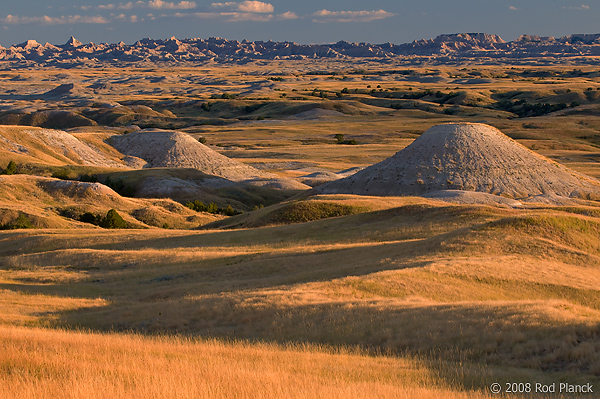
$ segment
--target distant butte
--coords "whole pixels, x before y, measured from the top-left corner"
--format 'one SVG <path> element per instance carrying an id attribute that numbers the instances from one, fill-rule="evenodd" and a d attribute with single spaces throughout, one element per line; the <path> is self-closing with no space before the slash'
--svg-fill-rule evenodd
<path id="1" fill-rule="evenodd" d="M 33 61 L 40 64 L 93 62 L 100 63 L 179 62 L 200 62 L 214 60 L 229 62 L 257 59 L 302 59 L 327 58 L 350 59 L 354 58 L 423 60 L 436 63 L 454 63 L 463 59 L 489 60 L 495 62 L 522 63 L 534 58 L 546 60 L 548 64 L 577 61 L 588 64 L 600 64 L 600 34 L 576 34 L 559 38 L 524 35 L 513 41 L 507 42 L 497 35 L 482 33 L 442 34 L 432 39 L 425 39 L 402 44 L 380 44 L 340 42 L 329 44 L 310 44 L 306 45 L 289 42 L 230 40 L 214 37 L 206 39 L 178 39 L 174 37 L 164 40 L 142 39 L 129 46 L 122 42 L 115 44 L 84 44 L 72 36 L 64 45 L 41 45 L 33 39 L 7 48 L 0 47 L 0 61 L 28 62 Z"/>

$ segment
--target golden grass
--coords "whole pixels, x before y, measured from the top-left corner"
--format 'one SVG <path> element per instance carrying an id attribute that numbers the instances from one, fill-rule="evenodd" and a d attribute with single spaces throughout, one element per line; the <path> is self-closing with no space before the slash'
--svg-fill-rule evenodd
<path id="1" fill-rule="evenodd" d="M 76 189 L 77 182 L 66 182 L 61 180 L 25 175 L 0 176 L 0 219 L 4 213 L 14 213 L 23 212 L 29 217 L 35 227 L 56 228 L 90 228 L 89 224 L 79 222 L 76 217 L 86 212 L 104 215 L 110 209 L 116 209 L 132 228 L 162 227 L 163 222 L 168 222 L 171 228 L 191 228 L 220 219 L 222 216 L 196 212 L 170 199 L 150 199 L 122 197 L 106 187 L 97 191 L 90 189 Z M 65 214 L 71 214 L 73 218 L 64 217 Z M 53 183 L 62 184 L 58 189 Z"/>
<path id="2" fill-rule="evenodd" d="M 298 397 L 488 398 L 486 387 L 493 381 L 547 381 L 592 382 L 599 386 L 600 260 L 598 207 L 515 209 L 450 205 L 423 199 L 344 196 L 319 196 L 307 199 L 353 206 L 369 212 L 303 224 L 231 231 L 189 231 L 167 230 L 109 231 L 88 228 L 60 217 L 55 210 L 68 204 L 99 212 L 114 207 L 127 213 L 161 205 L 145 200 L 85 200 L 50 195 L 28 180 L 12 185 L 20 177 L 3 177 L 0 207 L 33 215 L 55 227 L 78 226 L 77 230 L 0 231 L 0 398 L 29 398 Z M 533 102 L 569 88 L 578 99 L 596 75 L 552 79 L 552 87 L 530 79 L 495 78 L 493 83 L 474 86 L 389 80 L 371 74 L 368 81 L 347 81 L 318 76 L 309 81 L 292 76 L 316 69 L 345 70 L 349 64 L 333 60 L 320 63 L 272 61 L 267 69 L 284 75 L 287 94 L 307 99 L 272 103 L 270 107 L 283 118 L 298 105 L 323 103 L 328 110 L 338 103 L 355 114 L 335 119 L 258 121 L 225 126 L 195 126 L 185 129 L 196 137 L 203 136 L 222 153 L 286 176 L 302 176 L 310 167 L 335 171 L 375 163 L 397 152 L 430 126 L 448 121 L 487 121 L 534 150 L 585 173 L 600 176 L 596 162 L 600 118 L 591 114 L 508 119 L 505 112 L 460 105 L 460 116 L 425 111 L 427 105 L 442 110 L 437 104 L 421 102 L 418 109 L 391 110 L 389 99 L 358 95 L 366 103 L 357 107 L 349 100 L 332 101 L 306 97 L 314 87 L 335 91 L 381 85 L 383 89 L 461 91 L 462 103 L 480 97 L 485 105 L 498 93 L 520 90 L 518 97 Z M 226 91 L 242 91 L 251 80 L 263 80 L 264 66 L 207 66 L 201 69 L 139 70 L 68 70 L 71 79 L 166 76 L 199 74 L 223 82 L 192 93 L 182 80 L 161 83 L 171 95 L 107 94 L 102 101 L 148 100 L 150 105 L 177 95 L 195 100 Z M 73 159 L 29 140 L 30 153 L 17 155 L 3 147 L 0 155 L 20 163 L 73 164 Z M 75 135 L 120 163 L 120 155 L 103 142 L 111 131 L 83 128 Z M 57 86 L 41 71 L 25 71 L 40 92 Z M 469 70 L 441 67 L 437 71 L 441 77 L 469 78 Z M 201 336 L 267 341 L 271 344 L 230 343 L 195 338 Z M 484 77 L 505 74 L 506 68 L 475 66 Z M 175 227 L 190 227 L 182 220 L 193 214 L 161 212 L 160 218 L 180 218 Z M 335 132 L 360 142 L 358 146 L 334 145 Z M 20 128 L 3 128 L 4 137 L 18 142 Z M 381 72 L 389 67 L 366 61 L 364 69 Z M 22 84 L 5 77 L 2 87 L 19 90 Z M 260 220 L 268 208 L 242 216 Z M 523 67 L 527 69 L 562 71 L 567 67 Z M 60 330 L 79 326 L 105 332 Z M 147 335 L 106 332 L 111 330 L 136 331 Z M 279 101 L 280 91 L 265 95 Z M 224 118 L 231 106 L 221 103 Z M 339 349 L 360 346 L 365 352 Z M 366 356 L 383 351 L 390 356 Z"/>
<path id="3" fill-rule="evenodd" d="M 460 206 L 392 198 L 370 201 L 374 207 L 404 206 L 303 224 L 228 231 L 104 231 L 80 230 L 76 234 L 59 230 L 8 232 L 0 233 L 0 251 L 7 251 L 1 284 L 6 304 L 18 293 L 31 302 L 30 309 L 17 308 L 12 314 L 36 315 L 29 325 L 77 326 L 107 330 L 135 331 L 267 340 L 281 343 L 306 342 L 336 346 L 355 345 L 401 355 L 407 352 L 439 361 L 469 361 L 489 367 L 505 365 L 547 373 L 556 371 L 564 378 L 575 372 L 588 379 L 600 374 L 600 365 L 595 359 L 600 311 L 597 286 L 600 280 L 597 209 L 588 207 L 544 207 L 522 210 L 476 206 Z M 370 199 L 341 196 L 341 203 L 367 206 Z M 69 307 L 59 308 L 59 301 L 71 301 Z M 21 253 L 10 252 L 18 245 Z M 317 199 L 335 201 L 332 196 Z M 483 387 L 481 377 L 474 384 Z"/>
<path id="4" fill-rule="evenodd" d="M 0 327 L 0 396 L 7 399 L 18 398 L 162 398 L 211 398 L 306 398 L 311 397 L 334 398 L 492 398 L 485 393 L 461 390 L 438 381 L 427 367 L 417 360 L 378 356 L 373 357 L 341 350 L 333 352 L 309 346 L 283 348 L 275 345 L 240 343 L 226 343 L 214 340 L 198 340 L 165 336 L 154 338 L 128 334 L 105 334 L 10 327 Z"/>

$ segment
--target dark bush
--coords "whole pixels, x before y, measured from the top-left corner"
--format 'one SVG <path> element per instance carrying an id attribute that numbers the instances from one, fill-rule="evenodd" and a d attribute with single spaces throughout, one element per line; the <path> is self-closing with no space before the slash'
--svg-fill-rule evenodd
<path id="1" fill-rule="evenodd" d="M 215 214 L 219 213 L 228 216 L 233 216 L 241 213 L 233 208 L 231 205 L 228 205 L 227 208 L 219 208 L 216 203 L 211 203 L 205 206 L 204 203 L 198 200 L 193 201 L 195 202 L 189 202 L 184 205 L 189 208 L 198 212 L 205 212 Z"/>
<path id="2" fill-rule="evenodd" d="M 227 216 L 233 216 L 237 214 L 240 214 L 230 205 L 228 205 L 226 209 L 225 209 L 223 213 Z"/>
<path id="3" fill-rule="evenodd" d="M 14 161 L 11 160 L 8 164 L 6 168 L 2 173 L 2 174 L 7 175 L 12 175 L 16 173 L 17 165 Z"/>
<path id="4" fill-rule="evenodd" d="M 106 216 L 102 220 L 99 225 L 104 228 L 113 229 L 120 229 L 127 228 L 128 226 L 124 219 L 119 215 L 115 209 L 112 209 L 108 211 Z"/>
<path id="5" fill-rule="evenodd" d="M 325 203 L 308 201 L 306 202 L 298 202 L 289 204 L 282 208 L 272 213 L 267 221 L 269 223 L 283 224 L 308 222 L 322 219 L 350 215 L 356 213 L 357 209 L 351 206 L 332 203 Z"/>
<path id="6" fill-rule="evenodd" d="M 196 200 L 193 202 L 189 202 L 184 205 L 189 208 L 198 212 L 206 212 L 206 208 L 207 209 L 203 202 L 199 201 L 200 200 Z"/>
<path id="7" fill-rule="evenodd" d="M 109 177 L 108 176 L 105 181 L 104 184 L 108 186 L 122 196 L 129 197 L 134 197 L 135 193 L 135 188 L 131 186 L 126 185 L 122 178 L 119 178 L 114 180 Z"/>
<path id="8" fill-rule="evenodd" d="M 29 219 L 26 214 L 20 212 L 17 218 L 14 222 L 1 225 L 0 226 L 0 230 L 25 229 L 29 229 L 34 227 L 30 220 Z"/>
<path id="9" fill-rule="evenodd" d="M 79 220 L 82 222 L 97 225 L 101 224 L 102 218 L 100 215 L 95 215 L 91 212 L 85 212 L 84 214 L 80 215 Z"/>
<path id="10" fill-rule="evenodd" d="M 98 182 L 98 178 L 97 175 L 91 174 L 84 174 L 80 176 L 79 180 L 82 182 L 87 182 L 94 183 Z"/>

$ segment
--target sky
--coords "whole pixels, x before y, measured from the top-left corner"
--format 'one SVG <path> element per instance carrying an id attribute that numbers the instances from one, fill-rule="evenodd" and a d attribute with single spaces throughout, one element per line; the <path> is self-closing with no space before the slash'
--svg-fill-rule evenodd
<path id="1" fill-rule="evenodd" d="M 600 33 L 600 2 L 596 0 L 331 0 L 210 1 L 190 0 L 96 0 L 19 0 L 5 1 L 0 10 L 0 45 L 7 47 L 31 39 L 42 43 L 63 44 L 72 36 L 85 43 L 116 43 L 122 41 L 129 45 L 142 38 L 163 39 L 175 36 L 180 39 L 218 37 L 234 40 L 260 40 L 291 41 L 303 44 L 333 43 L 339 41 L 400 44 L 415 40 L 432 38 L 440 34 L 479 32 L 497 34 L 505 40 L 514 40 L 523 34 L 558 37 L 576 33 Z"/>

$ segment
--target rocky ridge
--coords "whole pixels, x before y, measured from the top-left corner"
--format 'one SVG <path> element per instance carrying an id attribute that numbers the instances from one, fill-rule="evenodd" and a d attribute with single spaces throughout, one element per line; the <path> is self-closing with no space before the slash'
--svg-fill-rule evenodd
<path id="1" fill-rule="evenodd" d="M 231 40 L 215 37 L 204 39 L 178 39 L 174 37 L 165 40 L 143 39 L 129 45 L 122 42 L 114 44 L 83 43 L 72 37 L 64 45 L 43 44 L 31 40 L 5 48 L 0 46 L 0 61 L 34 62 L 44 64 L 86 64 L 158 62 L 179 62 L 236 61 L 258 59 L 351 58 L 365 58 L 428 57 L 441 62 L 464 58 L 517 59 L 543 57 L 559 60 L 571 60 L 581 57 L 600 57 L 600 34 L 576 34 L 559 38 L 524 35 L 512 42 L 506 42 L 497 35 L 482 33 L 459 33 L 441 35 L 431 39 L 416 40 L 411 43 L 397 44 L 388 43 L 382 44 L 339 42 L 332 44 L 310 44 L 306 45 L 290 42 Z"/>

